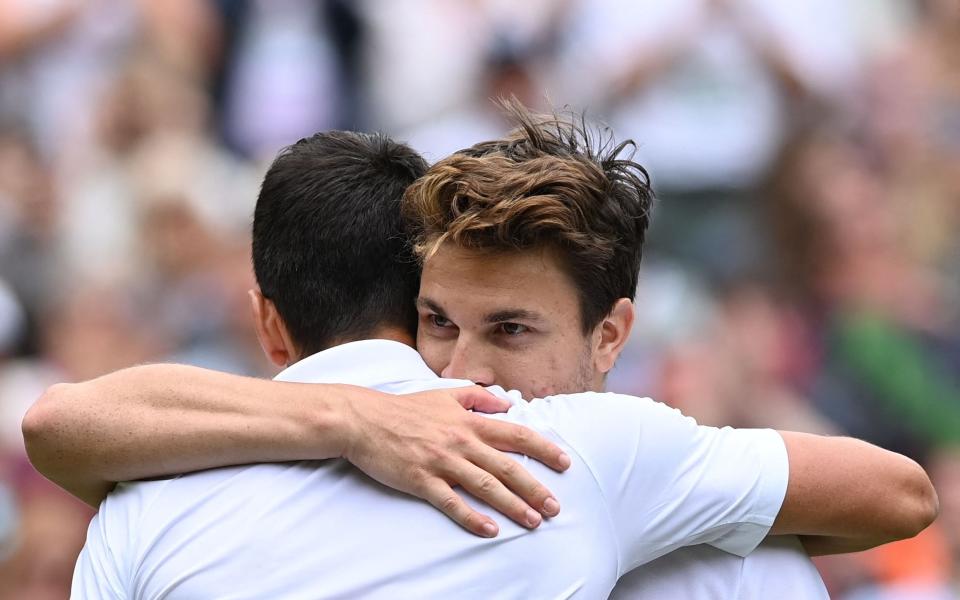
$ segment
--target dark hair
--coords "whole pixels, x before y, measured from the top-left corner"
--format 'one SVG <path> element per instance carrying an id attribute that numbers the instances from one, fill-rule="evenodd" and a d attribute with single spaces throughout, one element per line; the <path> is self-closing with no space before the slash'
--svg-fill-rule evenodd
<path id="1" fill-rule="evenodd" d="M 653 195 L 645 168 L 621 154 L 635 146 L 630 140 L 617 144 L 608 135 L 590 130 L 582 116 L 576 119 L 534 115 L 515 101 L 505 106 L 519 127 L 504 139 L 477 144 L 435 164 L 404 196 L 404 210 L 417 255 L 424 261 L 445 241 L 476 250 L 522 250 L 551 244 L 559 250 L 565 269 L 578 289 L 582 327 L 586 334 L 609 314 L 618 299 L 634 297 Z"/>
<path id="2" fill-rule="evenodd" d="M 262 294 L 273 301 L 303 357 L 348 340 L 361 339 L 382 325 L 401 326 L 415 336 L 416 314 L 413 302 L 419 285 L 419 267 L 412 256 L 399 209 L 404 190 L 427 170 L 427 163 L 411 148 L 379 134 L 332 131 L 313 135 L 281 151 L 266 174 L 256 206 L 253 227 L 253 266 Z"/>

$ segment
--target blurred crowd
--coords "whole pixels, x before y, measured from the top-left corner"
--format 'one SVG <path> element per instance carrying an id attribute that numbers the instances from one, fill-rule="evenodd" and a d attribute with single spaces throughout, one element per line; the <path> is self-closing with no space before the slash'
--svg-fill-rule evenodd
<path id="1" fill-rule="evenodd" d="M 25 458 L 18 424 L 27 407 L 53 382 L 82 380 L 143 361 L 178 361 L 245 374 L 271 376 L 251 331 L 245 292 L 254 283 L 249 263 L 249 225 L 261 175 L 278 149 L 316 131 L 333 128 L 381 130 L 410 143 L 431 160 L 505 132 L 493 98 L 514 95 L 530 106 L 580 110 L 637 143 L 636 158 L 649 169 L 658 198 L 637 300 L 638 324 L 609 388 L 667 401 L 706 424 L 777 428 L 852 435 L 909 455 L 929 469 L 940 494 L 942 514 L 936 525 L 913 540 L 817 562 L 833 597 L 852 600 L 960 598 L 960 4 L 953 0 L 670 0 L 0 0 L 0 598 L 64 598 L 91 511 L 35 474 Z"/>

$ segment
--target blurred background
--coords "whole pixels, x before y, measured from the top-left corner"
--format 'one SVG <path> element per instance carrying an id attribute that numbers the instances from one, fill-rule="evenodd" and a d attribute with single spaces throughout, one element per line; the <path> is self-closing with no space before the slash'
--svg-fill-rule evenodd
<path id="1" fill-rule="evenodd" d="M 248 232 L 260 178 L 278 149 L 320 129 L 381 130 L 410 143 L 432 160 L 505 131 L 492 98 L 513 94 L 530 106 L 582 109 L 638 144 L 637 158 L 649 169 L 659 198 L 637 298 L 639 324 L 611 380 L 611 389 L 657 398 L 713 425 L 763 426 L 857 436 L 913 457 L 929 469 L 941 494 L 942 516 L 920 537 L 873 551 L 817 561 L 833 597 L 854 600 L 960 598 L 960 3 L 955 0 L 670 0 L 0 0 L 0 598 L 67 598 L 73 565 L 92 512 L 37 476 L 24 457 L 19 425 L 26 408 L 53 382 L 86 379 L 142 361 L 178 361 L 245 374 L 272 376 L 251 329 L 244 290 L 252 286 Z"/>

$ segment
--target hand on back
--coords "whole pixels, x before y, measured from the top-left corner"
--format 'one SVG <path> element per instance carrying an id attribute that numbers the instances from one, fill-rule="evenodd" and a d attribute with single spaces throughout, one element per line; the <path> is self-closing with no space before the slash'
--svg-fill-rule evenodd
<path id="1" fill-rule="evenodd" d="M 470 507 L 452 486 L 459 486 L 526 528 L 538 527 L 544 516 L 556 516 L 560 507 L 550 492 L 504 451 L 519 453 L 535 459 L 558 471 L 564 471 L 570 464 L 570 459 L 559 447 L 527 427 L 483 417 L 471 411 L 490 413 L 506 412 L 511 404 L 477 386 L 394 395 L 366 390 L 351 406 L 351 435 L 343 456 L 367 474 L 385 485 L 426 500 L 464 528 L 480 536 L 494 537 L 500 529 L 492 519 Z"/>

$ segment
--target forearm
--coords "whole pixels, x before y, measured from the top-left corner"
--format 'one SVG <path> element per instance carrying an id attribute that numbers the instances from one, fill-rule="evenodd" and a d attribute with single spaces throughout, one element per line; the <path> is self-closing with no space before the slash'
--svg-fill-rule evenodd
<path id="1" fill-rule="evenodd" d="M 117 482 L 245 463 L 340 457 L 346 439 L 341 408 L 355 389 L 350 386 L 328 385 L 329 393 L 317 394 L 315 384 L 284 383 L 226 374 L 187 366 L 158 364 L 129 368 L 84 383 L 56 385 L 47 390 L 26 415 L 23 424 L 25 444 L 30 459 L 41 473 L 87 502 L 95 506 Z"/>
<path id="2" fill-rule="evenodd" d="M 871 544 L 861 539 L 847 538 L 824 536 L 799 536 L 799 539 L 807 555 L 812 557 L 847 553 L 860 552 L 892 540 L 877 541 Z"/>
<path id="3" fill-rule="evenodd" d="M 903 456 L 855 439 L 782 432 L 790 461 L 790 478 L 784 504 L 772 529 L 771 534 L 793 534 L 813 537 L 803 540 L 808 550 L 818 554 L 859 551 L 885 543 L 914 536 L 932 522 L 939 510 L 936 493 L 923 469 L 913 461 Z"/>

